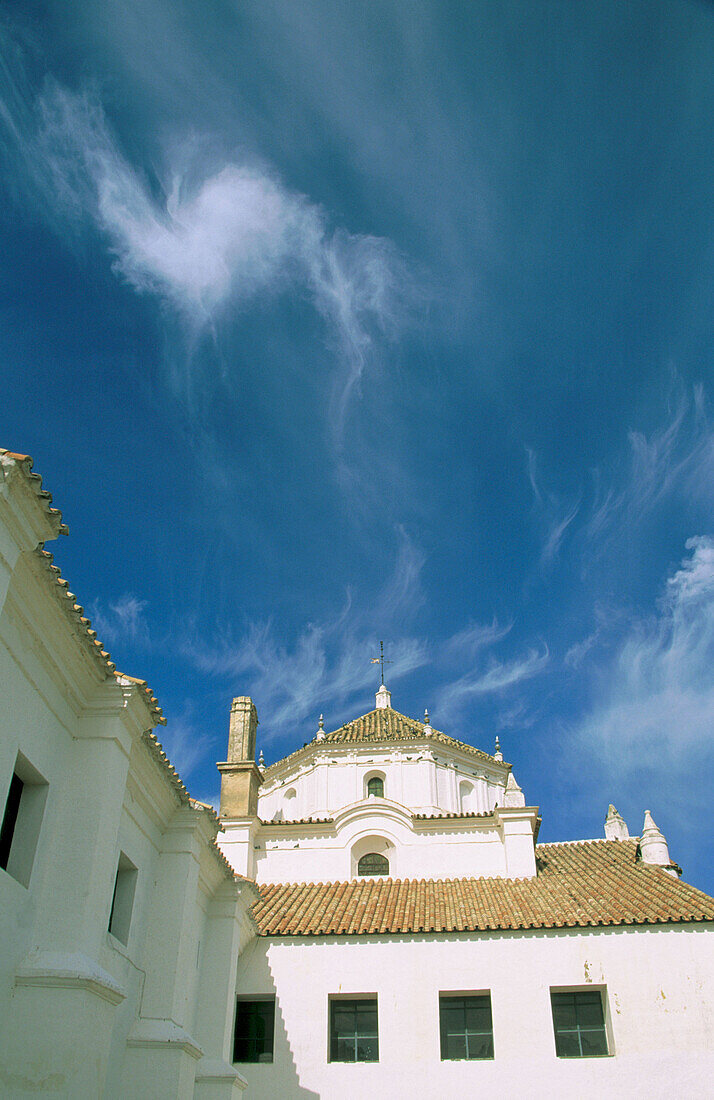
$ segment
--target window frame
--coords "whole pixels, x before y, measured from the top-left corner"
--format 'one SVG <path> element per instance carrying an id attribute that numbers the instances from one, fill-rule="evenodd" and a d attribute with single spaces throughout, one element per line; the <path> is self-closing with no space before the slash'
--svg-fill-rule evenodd
<path id="1" fill-rule="evenodd" d="M 379 1014 L 378 993 L 329 994 L 328 999 L 328 1030 L 327 1061 L 331 1064 L 371 1064 L 378 1063 L 380 1059 L 379 1044 Z M 357 1016 L 360 1006 L 368 1006 L 374 1011 L 374 1034 L 370 1032 L 360 1033 L 355 1020 L 355 1031 L 336 1034 L 335 1029 L 335 1016 L 340 1011 L 344 1012 L 352 1009 Z M 355 1057 L 351 1058 L 336 1057 L 337 1042 L 353 1040 Z M 373 1041 L 375 1048 L 375 1057 L 357 1058 L 359 1041 Z"/>
<path id="2" fill-rule="evenodd" d="M 29 888 L 44 819 L 49 786 L 47 781 L 22 753 L 18 752 L 6 793 L 0 828 L 3 844 L 6 850 L 3 854 L 2 870 L 25 888 Z"/>
<path id="3" fill-rule="evenodd" d="M 234 1018 L 232 1059 L 234 1065 L 262 1065 L 273 1064 L 274 1060 L 275 1036 L 275 1019 L 276 999 L 275 995 L 266 994 L 264 995 L 240 995 L 236 997 L 236 1005 Z M 270 1007 L 270 1024 L 266 1028 L 266 1032 L 261 1041 L 265 1044 L 269 1039 L 268 1048 L 256 1053 L 257 1057 L 249 1058 L 237 1058 L 239 1014 L 240 1005 L 249 1005 L 255 1007 L 264 1005 Z M 244 1041 L 257 1043 L 259 1040 L 248 1035 L 243 1037 Z"/>
<path id="4" fill-rule="evenodd" d="M 612 1057 L 615 1051 L 606 985 L 588 985 L 582 986 L 559 986 L 549 988 L 555 1054 L 557 1058 L 578 1060 L 583 1059 Z M 555 997 L 570 996 L 577 998 L 583 996 L 591 998 L 590 1004 L 594 1003 L 592 998 L 598 998 L 602 1023 L 596 1025 L 582 1025 L 578 1022 L 577 999 L 574 1005 L 576 1022 L 575 1027 L 565 1028 L 556 1024 Z M 600 1033 L 604 1039 L 605 1051 L 582 1052 L 582 1033 Z M 559 1034 L 568 1033 L 577 1035 L 579 1053 L 562 1053 L 559 1047 Z"/>
<path id="5" fill-rule="evenodd" d="M 131 930 L 138 875 L 138 870 L 136 866 L 122 850 L 118 856 L 111 904 L 107 926 L 107 932 L 124 946 L 128 946 Z"/>
<path id="6" fill-rule="evenodd" d="M 494 1061 L 495 1055 L 491 990 L 477 990 L 473 991 L 438 991 L 438 1005 L 440 1061 Z M 463 1035 L 465 1052 L 464 1056 L 453 1056 L 446 1053 L 448 1036 L 446 1029 L 446 1022 L 441 1010 L 448 1007 L 455 1008 L 460 1001 L 463 1005 L 464 1021 L 463 1031 L 452 1032 L 452 1038 Z M 466 1012 L 469 1007 L 473 1010 L 488 1008 L 489 1026 L 487 1030 L 469 1029 L 466 1022 Z M 469 1055 L 469 1033 L 475 1038 L 486 1036 L 490 1037 L 490 1053 Z M 469 1005 L 467 1002 L 482 1002 Z"/>
<path id="7" fill-rule="evenodd" d="M 366 789 L 367 797 L 384 798 L 384 789 L 385 785 L 383 776 L 373 775 L 367 780 Z M 371 789 L 373 784 L 379 784 L 379 793 L 374 793 Z"/>
<path id="8" fill-rule="evenodd" d="M 362 855 L 357 862 L 357 877 L 388 877 L 390 873 L 390 866 L 388 857 L 381 853 L 375 852 L 369 852 Z M 361 868 L 363 861 L 372 858 L 383 860 L 386 865 L 386 869 L 374 870 L 368 870 L 366 871 Z"/>

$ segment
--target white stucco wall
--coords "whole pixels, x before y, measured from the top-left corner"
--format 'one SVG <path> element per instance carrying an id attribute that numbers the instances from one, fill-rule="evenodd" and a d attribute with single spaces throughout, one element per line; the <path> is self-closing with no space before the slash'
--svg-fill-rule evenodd
<path id="1" fill-rule="evenodd" d="M 406 1100 L 512 1093 L 528 1098 L 570 1097 L 709 1098 L 714 1074 L 714 940 L 704 926 L 665 926 L 654 928 L 598 929 L 432 937 L 294 937 L 255 940 L 238 962 L 237 984 L 243 995 L 277 994 L 274 1064 L 240 1066 L 249 1083 L 247 1097 L 280 1097 L 286 1100 L 364 1100 L 365 1096 Z M 555 1052 L 549 990 L 553 986 L 576 988 L 606 987 L 613 1056 L 593 1059 L 557 1059 Z M 438 995 L 440 991 L 482 992 L 491 991 L 495 1054 L 494 1061 L 440 1061 Z M 380 1062 L 372 1064 L 328 1063 L 328 996 L 348 993 L 377 993 Z"/>
<path id="2" fill-rule="evenodd" d="M 260 882 L 343 881 L 357 875 L 356 859 L 370 850 L 386 855 L 389 861 L 389 875 L 394 878 L 432 878 L 493 876 L 524 877 L 535 873 L 532 833 L 537 811 L 531 809 L 528 829 L 529 847 L 524 858 L 519 851 L 509 857 L 503 823 L 509 811 L 497 811 L 492 819 L 443 822 L 414 821 L 404 808 L 380 799 L 370 799 L 343 809 L 331 826 L 257 826 L 253 833 L 251 874 Z M 231 826 L 219 839 L 229 860 L 233 854 L 230 843 Z"/>
<path id="3" fill-rule="evenodd" d="M 290 820 L 314 816 L 331 816 L 340 809 L 365 797 L 367 780 L 374 774 L 384 777 L 384 796 L 418 813 L 489 812 L 498 803 L 502 805 L 508 768 L 496 763 L 482 765 L 466 753 L 439 743 L 425 746 L 423 740 L 402 748 L 381 750 L 373 745 L 355 746 L 334 745 L 326 752 L 316 743 L 308 759 L 288 763 L 267 773 L 264 787 L 259 791 L 258 817 L 271 822 L 275 817 Z M 462 806 L 459 786 L 464 780 L 473 787 L 466 806 Z"/>

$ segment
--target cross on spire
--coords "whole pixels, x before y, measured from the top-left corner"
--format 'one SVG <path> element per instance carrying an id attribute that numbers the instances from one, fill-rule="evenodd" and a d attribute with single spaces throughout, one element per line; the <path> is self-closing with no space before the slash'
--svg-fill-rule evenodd
<path id="1" fill-rule="evenodd" d="M 371 658 L 371 663 L 376 663 L 380 664 L 381 670 L 381 675 L 380 686 L 384 686 L 384 665 L 390 663 L 394 662 L 384 657 L 383 645 L 383 641 L 380 641 L 380 656 L 378 657 Z"/>

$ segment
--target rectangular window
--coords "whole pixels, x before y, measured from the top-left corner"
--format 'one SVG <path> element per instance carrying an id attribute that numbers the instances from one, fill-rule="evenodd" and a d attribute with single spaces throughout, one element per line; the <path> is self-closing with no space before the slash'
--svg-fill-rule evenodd
<path id="1" fill-rule="evenodd" d="M 557 1057 L 590 1057 L 608 1055 L 609 1052 L 603 1007 L 603 995 L 601 990 L 575 991 L 551 991 L 551 1000 Z"/>
<path id="2" fill-rule="evenodd" d="M 464 1060 L 493 1059 L 494 1053 L 492 1018 L 490 992 L 476 995 L 446 994 L 439 994 L 439 1005 L 441 1052 L 441 1060 Z"/>
<path id="3" fill-rule="evenodd" d="M 376 995 L 358 999 L 344 999 L 336 997 L 330 999 L 330 1062 L 374 1062 L 379 1061 L 377 996 Z"/>
<path id="4" fill-rule="evenodd" d="M 48 784 L 23 755 L 19 752 L 9 787 L 0 830 L 0 867 L 24 886 L 28 887 L 43 818 L 48 788 Z"/>
<path id="5" fill-rule="evenodd" d="M 237 1063 L 272 1063 L 273 1059 L 275 998 L 250 1000 L 239 999 L 237 1004 L 234 1039 L 233 1061 Z"/>
<path id="6" fill-rule="evenodd" d="M 137 869 L 124 853 L 120 851 L 108 927 L 108 931 L 125 946 L 128 942 L 137 876 Z"/>

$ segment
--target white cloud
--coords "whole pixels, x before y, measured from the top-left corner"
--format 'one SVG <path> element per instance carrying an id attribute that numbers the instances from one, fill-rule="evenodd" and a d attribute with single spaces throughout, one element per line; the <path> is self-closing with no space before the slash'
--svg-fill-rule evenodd
<path id="1" fill-rule="evenodd" d="M 217 646 L 209 647 L 188 637 L 183 643 L 184 654 L 200 669 L 212 675 L 230 676 L 234 682 L 250 682 L 250 691 L 260 702 L 263 745 L 276 737 L 295 732 L 295 728 L 312 715 L 316 730 L 319 712 L 324 710 L 327 723 L 339 723 L 346 715 L 345 708 L 349 700 L 376 686 L 375 668 L 369 662 L 369 655 L 376 654 L 375 623 L 384 623 L 390 662 L 385 678 L 390 683 L 425 663 L 428 653 L 424 642 L 406 632 L 405 625 L 412 621 L 423 600 L 420 575 L 425 558 L 403 529 L 397 528 L 398 544 L 393 570 L 372 604 L 356 608 L 349 593 L 344 609 L 332 620 L 308 623 L 291 647 L 278 640 L 272 622 L 251 623 L 241 638 L 227 636 Z"/>
<path id="2" fill-rule="evenodd" d="M 492 659 L 486 667 L 477 667 L 442 688 L 437 697 L 437 708 L 440 720 L 453 720 L 471 699 L 488 695 L 499 695 L 540 674 L 547 666 L 549 659 L 547 647 L 543 646 L 541 650 L 531 649 L 519 658 L 508 661 Z"/>
<path id="3" fill-rule="evenodd" d="M 680 392 L 667 423 L 649 435 L 639 431 L 628 432 L 629 458 L 625 464 L 619 487 L 611 487 L 605 492 L 601 487 L 599 473 L 592 512 L 584 531 L 589 549 L 601 550 L 611 539 L 624 532 L 629 536 L 643 518 L 677 492 L 694 499 L 707 495 L 711 499 L 714 470 L 714 431 L 708 419 L 702 387 L 695 387 L 691 398 Z"/>
<path id="4" fill-rule="evenodd" d="M 541 490 L 537 476 L 537 456 L 532 449 L 526 447 L 527 471 L 534 497 L 534 506 L 538 522 L 542 532 L 542 542 L 540 558 L 541 568 L 547 568 L 557 560 L 561 545 L 568 529 L 580 510 L 580 500 L 573 502 L 565 502 L 555 493 Z"/>
<path id="5" fill-rule="evenodd" d="M 107 645 L 126 644 L 146 645 L 149 641 L 148 625 L 144 613 L 147 602 L 128 592 L 104 609 L 98 604 L 94 604 L 90 610 L 93 626 L 102 642 Z"/>
<path id="6" fill-rule="evenodd" d="M 686 545 L 689 555 L 668 581 L 655 616 L 634 622 L 609 663 L 601 668 L 592 688 L 596 703 L 574 733 L 575 744 L 598 757 L 607 768 L 631 774 L 642 772 L 657 776 L 664 786 L 674 774 L 690 773 L 693 763 L 711 753 L 714 724 L 714 539 L 707 537 L 691 538 Z"/>
<path id="7" fill-rule="evenodd" d="M 98 102 L 88 95 L 78 96 L 55 85 L 40 100 L 42 125 L 35 170 L 55 202 L 74 215 L 90 213 L 109 243 L 117 273 L 139 292 L 153 294 L 174 307 L 195 331 L 214 324 L 223 306 L 248 302 L 287 289 L 307 294 L 327 325 L 329 338 L 342 369 L 333 405 L 333 421 L 341 428 L 348 397 L 380 339 L 396 337 L 406 319 L 409 273 L 390 240 L 331 229 L 324 209 L 285 187 L 275 174 L 254 159 L 221 160 L 206 155 L 206 143 L 193 140 L 175 146 L 167 156 L 171 164 L 161 198 L 123 154 Z"/>

